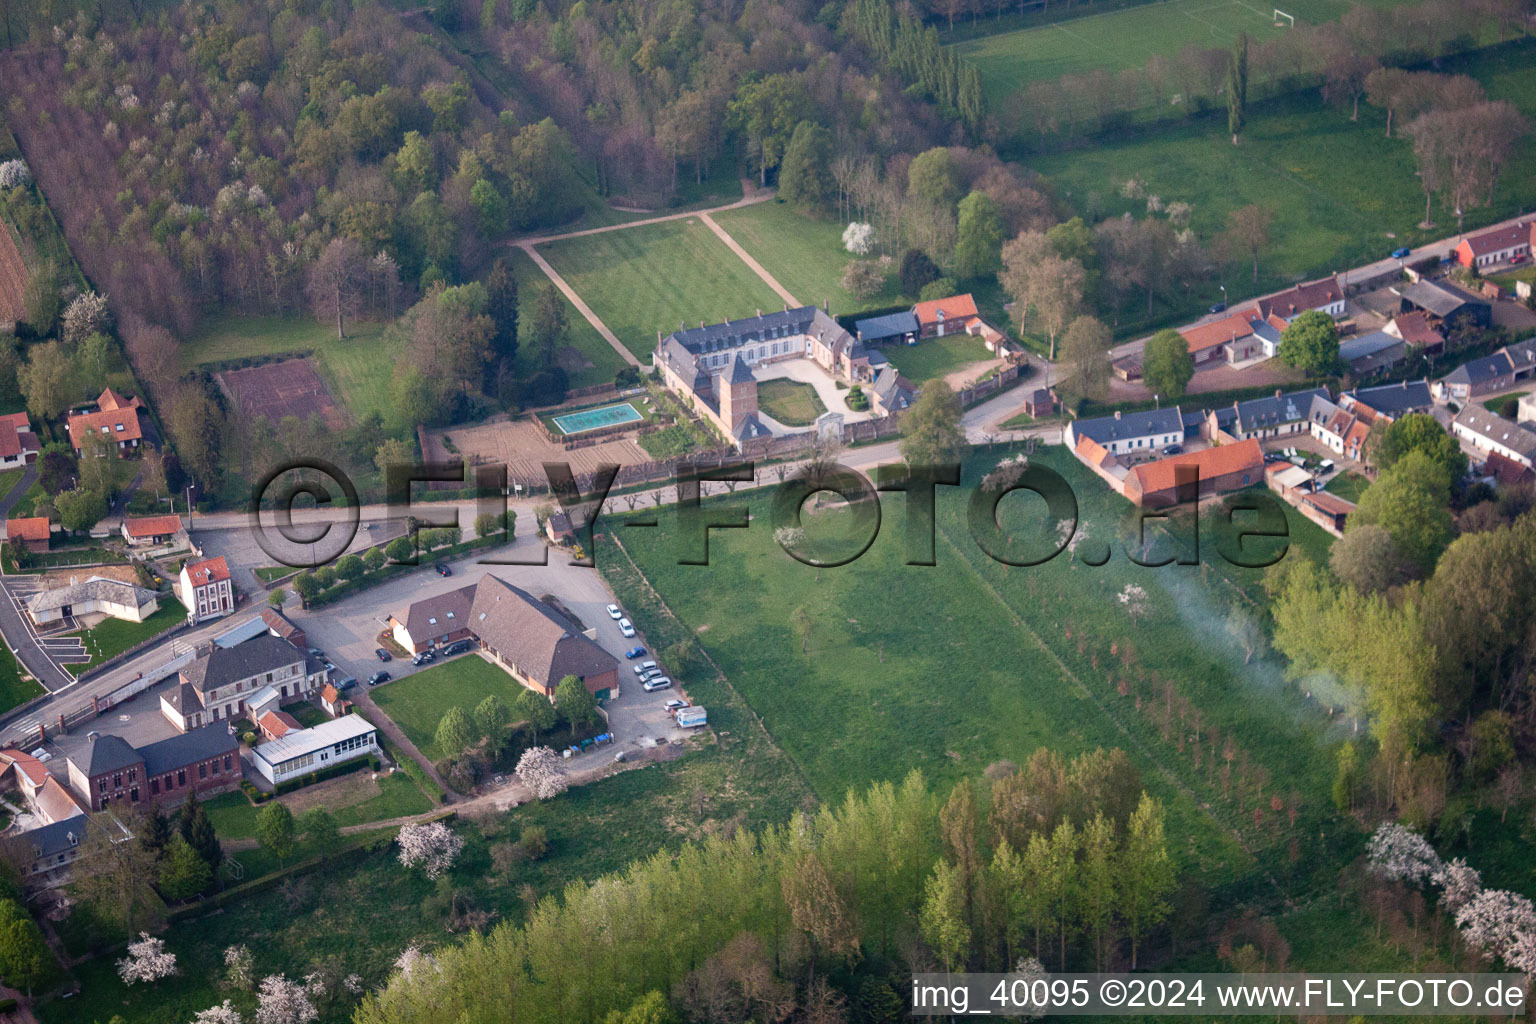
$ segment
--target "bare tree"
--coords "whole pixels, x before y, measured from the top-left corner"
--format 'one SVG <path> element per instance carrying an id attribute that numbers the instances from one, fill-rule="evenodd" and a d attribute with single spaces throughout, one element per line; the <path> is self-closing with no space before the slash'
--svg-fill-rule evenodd
<path id="1" fill-rule="evenodd" d="M 1272 208 L 1252 204 L 1230 211 L 1222 239 L 1228 252 L 1241 252 L 1251 257 L 1253 282 L 1258 283 L 1260 255 L 1271 245 L 1270 230 L 1274 215 Z"/>
<path id="2" fill-rule="evenodd" d="M 338 340 L 344 338 L 345 319 L 355 314 L 361 285 L 365 278 L 364 261 L 360 245 L 351 238 L 340 237 L 330 240 L 310 269 L 308 281 L 308 292 L 314 314 L 318 320 L 335 319 Z"/>

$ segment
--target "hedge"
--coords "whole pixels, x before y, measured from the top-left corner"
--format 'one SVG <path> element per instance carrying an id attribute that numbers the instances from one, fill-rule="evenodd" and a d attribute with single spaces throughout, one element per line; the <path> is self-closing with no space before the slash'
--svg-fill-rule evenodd
<path id="1" fill-rule="evenodd" d="M 306 609 L 313 609 L 360 591 L 388 581 L 422 566 L 420 560 L 417 565 L 398 563 L 388 564 L 354 579 L 340 582 L 321 592 L 303 603 Z M 421 553 L 423 557 L 438 560 L 454 557 L 472 551 L 507 543 L 512 539 L 509 534 L 501 533 L 486 537 L 480 537 L 442 548 Z"/>

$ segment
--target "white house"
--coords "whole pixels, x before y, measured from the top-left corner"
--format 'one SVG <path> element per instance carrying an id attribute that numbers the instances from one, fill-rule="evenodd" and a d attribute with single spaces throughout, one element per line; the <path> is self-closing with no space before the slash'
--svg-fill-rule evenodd
<path id="1" fill-rule="evenodd" d="M 312 728 L 289 731 L 280 738 L 259 745 L 253 750 L 252 762 L 261 775 L 274 785 L 311 772 L 321 771 L 334 765 L 368 756 L 379 751 L 375 727 L 359 715 L 351 714 L 325 722 Z"/>
<path id="2" fill-rule="evenodd" d="M 1075 449 L 1080 438 L 1087 437 L 1101 445 L 1112 455 L 1121 455 L 1135 453 L 1154 455 L 1163 447 L 1182 442 L 1185 434 L 1182 414 L 1177 405 L 1135 413 L 1115 412 L 1113 416 L 1076 420 L 1069 424 L 1066 431 L 1065 442 L 1069 448 Z"/>
<path id="3" fill-rule="evenodd" d="M 276 689 L 277 702 L 308 698 L 327 681 L 328 671 L 324 665 L 286 641 L 266 633 L 231 647 L 209 644 L 198 649 L 195 659 L 180 670 L 178 684 L 161 695 L 161 712 L 179 731 L 188 731 L 213 722 L 248 717 L 253 702 L 271 703 L 264 693 Z"/>
<path id="4" fill-rule="evenodd" d="M 1469 404 L 1460 411 L 1452 422 L 1452 433 L 1478 451 L 1496 453 L 1527 468 L 1536 467 L 1536 433 L 1496 414 L 1477 404 Z"/>
<path id="5" fill-rule="evenodd" d="M 154 592 L 130 583 L 93 575 L 80 583 L 72 579 L 68 585 L 36 593 L 26 600 L 26 611 L 36 625 L 47 625 L 72 617 L 97 614 L 140 623 L 158 610 L 158 598 Z"/>
<path id="6" fill-rule="evenodd" d="M 230 573 L 224 558 L 218 557 L 185 564 L 180 572 L 178 596 L 196 622 L 232 613 L 235 606 L 233 588 Z"/>

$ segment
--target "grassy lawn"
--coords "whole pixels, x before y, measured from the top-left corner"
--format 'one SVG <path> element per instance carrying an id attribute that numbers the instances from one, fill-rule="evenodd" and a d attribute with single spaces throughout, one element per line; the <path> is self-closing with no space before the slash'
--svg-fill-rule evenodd
<path id="1" fill-rule="evenodd" d="M 19 663 L 9 650 L 0 651 L 0 711 L 8 710 L 44 693 L 43 687 L 35 681 L 23 678 Z"/>
<path id="2" fill-rule="evenodd" d="M 368 782 L 362 789 L 373 791 L 373 795 L 349 803 L 325 805 L 340 827 L 362 824 L 425 813 L 434 807 L 403 771 L 390 774 L 381 774 L 376 782 Z M 221 839 L 253 838 L 257 836 L 257 818 L 265 804 L 259 807 L 252 805 L 243 793 L 231 791 L 203 803 L 208 815 Z M 364 763 L 358 770 L 365 778 L 369 770 Z M 340 778 L 352 780 L 354 773 Z"/>
<path id="3" fill-rule="evenodd" d="M 79 675 L 94 665 L 118 654 L 183 621 L 186 615 L 185 610 L 172 596 L 163 596 L 160 608 L 142 622 L 137 623 L 108 617 L 98 625 L 79 634 L 91 659 L 89 663 L 67 665 L 67 669 L 73 674 Z"/>
<path id="4" fill-rule="evenodd" d="M 565 309 L 569 329 L 567 338 L 568 346 L 575 349 L 589 365 L 572 371 L 568 368 L 571 387 L 576 388 L 611 383 L 616 375 L 627 363 L 561 293 L 560 300 Z M 520 300 L 529 301 L 538 287 L 551 286 L 548 279 L 527 254 L 520 249 L 511 247 L 504 254 L 517 278 Z M 519 350 L 519 372 L 527 376 L 536 371 L 529 348 Z"/>
<path id="5" fill-rule="evenodd" d="M 682 323 L 694 324 L 753 316 L 757 310 L 781 309 L 784 302 L 695 217 L 626 230 L 565 240 L 541 247 L 541 253 L 636 357 L 646 360 L 655 347 L 657 331 L 672 332 Z"/>
<path id="6" fill-rule="evenodd" d="M 263 584 L 270 584 L 274 581 L 292 575 L 297 571 L 293 567 L 277 566 L 264 566 L 253 569 L 255 575 Z"/>
<path id="7" fill-rule="evenodd" d="M 922 339 L 915 345 L 891 345 L 883 347 L 881 351 L 903 376 L 917 384 L 948 375 L 974 363 L 993 359 L 979 338 L 963 334 Z"/>
<path id="8" fill-rule="evenodd" d="M 0 497 L 7 496 L 20 480 L 26 471 L 23 466 L 0 472 Z"/>
<path id="9" fill-rule="evenodd" d="M 914 766 L 942 782 L 977 776 L 999 758 L 1020 762 L 1041 745 L 1068 755 L 1102 746 L 1127 749 L 1149 788 L 1166 800 L 1182 861 L 1212 880 L 1239 882 L 1290 838 L 1287 824 L 1266 812 L 1256 825 L 1234 782 L 1228 792 L 1206 748 L 1197 764 L 1183 714 L 1162 708 L 1195 708 L 1249 759 L 1248 790 L 1264 787 L 1258 767 L 1280 788 L 1261 797 L 1300 800 L 1301 817 L 1347 844 L 1353 831 L 1338 827 L 1326 801 L 1334 746 L 1326 716 L 1283 679 L 1279 665 L 1260 656 L 1247 664 L 1224 630 L 1229 608 L 1254 601 L 1262 571 L 1233 568 L 1215 554 L 1215 515 L 1202 532 L 1204 565 L 1151 571 L 1131 564 L 1121 550 L 1131 508 L 1057 447 L 1032 455 L 1064 476 L 1076 492 L 1090 547 L 1108 545 L 1114 557 L 1100 569 L 1063 555 L 1035 568 L 1009 568 L 983 554 L 965 526 L 966 487 L 940 496 L 936 568 L 905 566 L 901 502 L 886 501 L 880 535 L 868 552 L 847 567 L 820 571 L 793 561 L 775 546 L 770 529 L 723 532 L 712 538 L 709 569 L 678 565 L 668 530 L 621 532 L 620 539 L 668 606 L 697 638 L 824 800 L 872 780 L 898 778 Z M 1039 532 L 1039 500 L 1014 497 L 999 508 L 1004 532 L 1032 538 Z M 871 605 L 872 596 L 894 592 L 925 612 L 922 624 Z M 1148 591 L 1147 613 L 1133 625 L 1117 596 L 1133 582 Z M 1293 519 L 1293 546 L 1315 558 L 1326 554 L 1326 534 L 1302 529 Z M 655 614 L 610 577 L 638 621 L 653 630 Z M 762 523 L 768 521 L 767 495 L 738 496 Z M 791 623 L 802 609 L 812 622 L 806 652 Z M 598 556 L 606 574 L 626 562 L 610 543 Z M 968 467 L 965 485 L 976 484 L 979 458 Z"/>
<path id="10" fill-rule="evenodd" d="M 422 753 L 435 763 L 445 755 L 436 745 L 434 734 L 443 715 L 451 707 L 458 706 L 468 713 L 489 694 L 496 694 L 510 707 L 524 688 L 510 676 L 478 655 L 465 655 L 372 690 L 373 701 L 394 720 Z"/>
<path id="11" fill-rule="evenodd" d="M 827 410 L 811 384 L 782 379 L 759 382 L 758 397 L 760 408 L 770 416 L 788 426 L 808 426 Z"/>
<path id="12" fill-rule="evenodd" d="M 1513 392 L 1492 398 L 1482 403 L 1487 410 L 1498 414 L 1506 402 L 1516 402 L 1527 396 L 1529 392 Z"/>
<path id="13" fill-rule="evenodd" d="M 806 217 L 786 204 L 773 200 L 713 215 L 715 220 L 801 303 L 819 305 L 827 301 L 834 316 L 907 303 L 913 300 L 902 295 L 894 271 L 883 291 L 863 300 L 845 292 L 840 283 L 845 265 L 854 257 L 844 249 L 841 237 L 843 226 L 835 219 L 819 220 Z"/>
<path id="14" fill-rule="evenodd" d="M 1276 28 L 1269 9 L 1235 0 L 1165 0 L 1160 3 L 1102 12 L 1049 24 L 989 35 L 959 43 L 954 48 L 978 68 L 987 100 L 998 104 L 1019 88 L 1032 82 L 1079 74 L 1102 68 L 1113 71 L 1143 66 L 1152 55 L 1173 56 L 1190 43 L 1203 47 L 1229 47 L 1240 33 L 1247 33 L 1257 45 L 1281 37 L 1288 29 Z M 1341 17 L 1353 4 L 1344 0 L 1294 0 L 1282 9 L 1294 15 L 1299 23 L 1317 24 Z M 1388 6 L 1408 0 L 1375 0 L 1375 6 Z"/>
<path id="15" fill-rule="evenodd" d="M 1358 503 L 1360 496 L 1370 483 L 1363 475 L 1351 472 L 1339 473 L 1326 485 L 1325 490 L 1347 501 Z"/>

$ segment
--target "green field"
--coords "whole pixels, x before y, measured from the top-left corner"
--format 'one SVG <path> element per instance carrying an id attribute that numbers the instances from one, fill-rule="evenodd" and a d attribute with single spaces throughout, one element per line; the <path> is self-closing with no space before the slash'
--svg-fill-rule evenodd
<path id="1" fill-rule="evenodd" d="M 0 653 L 0 711 L 8 710 L 44 693 L 43 687 L 35 681 L 23 678 L 20 666 L 14 655 L 7 650 Z"/>
<path id="2" fill-rule="evenodd" d="M 896 344 L 883 347 L 881 351 L 904 377 L 917 384 L 948 375 L 974 363 L 994 359 L 979 338 L 963 334 L 932 338 L 922 338 L 915 346 Z"/>
<path id="3" fill-rule="evenodd" d="M 757 310 L 781 310 L 784 302 L 695 217 L 565 240 L 541 247 L 541 253 L 617 337 L 638 357 L 646 361 L 655 347 L 657 332 L 675 331 L 681 323 L 693 324 L 753 316 Z"/>
<path id="4" fill-rule="evenodd" d="M 1497 414 L 1506 402 L 1514 401 L 1516 402 L 1530 393 L 1522 390 L 1505 394 L 1487 400 L 1482 403 L 1485 408 Z"/>
<path id="5" fill-rule="evenodd" d="M 1326 485 L 1325 490 L 1345 500 L 1358 503 L 1360 496 L 1371 482 L 1358 473 L 1344 472 L 1338 474 Z"/>
<path id="6" fill-rule="evenodd" d="M 1007 568 L 982 553 L 964 525 L 966 489 L 941 494 L 936 568 L 904 566 L 902 503 L 886 500 L 879 537 L 867 553 L 847 567 L 819 570 L 799 564 L 777 548 L 770 529 L 721 532 L 711 538 L 709 567 L 679 566 L 668 530 L 622 532 L 621 541 L 669 608 L 696 636 L 823 800 L 876 779 L 897 779 L 914 766 L 943 781 L 976 776 L 999 758 L 1020 762 L 1041 745 L 1069 754 L 1101 746 L 1127 749 L 1148 787 L 1167 800 L 1186 864 L 1214 879 L 1241 880 L 1288 831 L 1282 822 L 1267 816 L 1256 825 L 1232 783 L 1230 799 L 1207 749 L 1199 765 L 1188 742 L 1192 707 L 1251 760 L 1247 788 L 1300 801 L 1301 818 L 1336 834 L 1326 797 L 1333 753 L 1327 718 L 1282 679 L 1279 665 L 1258 657 L 1249 665 L 1224 631 L 1230 606 L 1254 601 L 1261 571 L 1234 568 L 1215 556 L 1213 522 L 1204 524 L 1205 567 L 1167 567 L 1154 571 L 1130 565 L 1118 543 L 1129 506 L 1056 447 L 1031 456 L 1061 473 L 1076 491 L 1090 546 L 1112 544 L 1114 557 L 1101 569 L 1063 555 L 1035 568 Z M 1024 538 L 1038 529 L 1038 502 L 1014 499 L 1002 506 L 1004 530 Z M 1296 516 L 1290 519 L 1298 548 L 1326 555 L 1326 536 Z M 1117 597 L 1131 582 L 1146 588 L 1148 612 L 1133 624 Z M 618 576 L 609 576 L 625 604 L 650 631 L 654 616 Z M 896 592 L 922 615 L 892 613 L 873 596 Z M 769 520 L 766 495 L 738 496 L 764 524 Z M 628 558 L 608 543 L 598 558 L 606 574 Z M 799 609 L 811 623 L 808 637 L 794 626 Z M 964 483 L 975 485 L 976 459 Z"/>
<path id="7" fill-rule="evenodd" d="M 714 219 L 801 303 L 813 305 L 829 304 L 832 314 L 841 316 L 866 310 L 910 303 L 910 299 L 902 295 L 894 271 L 884 290 L 866 299 L 855 298 L 839 284 L 845 267 L 854 257 L 844 249 L 841 237 L 843 226 L 836 220 L 811 219 L 779 201 L 761 203 L 715 214 Z"/>
<path id="8" fill-rule="evenodd" d="M 759 382 L 758 391 L 759 408 L 771 417 L 788 426 L 810 426 L 820 414 L 826 413 L 826 408 L 812 384 L 781 379 Z"/>
<path id="9" fill-rule="evenodd" d="M 1222 48 L 1232 45 L 1240 33 L 1246 33 L 1258 44 L 1280 37 L 1289 29 L 1276 27 L 1271 11 L 1277 6 L 1294 16 L 1299 24 L 1317 24 L 1339 18 L 1355 4 L 1349 0 L 1292 0 L 1267 4 L 1237 0 L 1165 0 L 972 39 L 955 44 L 955 50 L 978 68 L 987 100 L 998 104 L 1018 89 L 1033 82 L 1105 69 L 1112 71 L 1143 66 L 1151 56 L 1172 57 L 1187 45 Z M 1390 6 L 1408 0 L 1372 0 L 1378 6 Z"/>
<path id="10" fill-rule="evenodd" d="M 115 656 L 185 620 L 187 611 L 170 595 L 164 595 L 158 610 L 140 623 L 112 618 L 105 619 L 98 625 L 79 634 L 91 659 L 88 663 L 66 665 L 71 674 L 79 675 L 94 665 Z"/>
<path id="11" fill-rule="evenodd" d="M 434 763 L 445 756 L 435 742 L 435 732 L 444 712 L 457 705 L 468 713 L 488 695 L 495 693 L 510 708 L 524 688 L 508 674 L 477 655 L 465 655 L 372 690 L 372 699 L 406 734 L 417 748 Z"/>
<path id="12" fill-rule="evenodd" d="M 373 785 L 378 792 L 357 802 L 335 805 L 327 804 L 326 808 L 340 827 L 369 823 L 424 813 L 433 809 L 433 805 L 403 771 L 380 776 Z M 226 793 L 204 802 L 205 809 L 221 840 L 257 837 L 257 819 L 262 807 L 253 806 L 242 792 Z M 358 770 L 367 773 L 366 765 L 361 763 Z"/>
<path id="13" fill-rule="evenodd" d="M 576 350 L 562 362 L 568 371 L 570 387 L 575 388 L 611 383 L 618 371 L 628 364 L 563 295 L 559 293 L 569 327 L 567 338 L 568 348 Z M 520 302 L 530 301 L 536 287 L 552 286 L 546 276 L 523 250 L 510 246 L 504 254 L 517 278 Z M 518 373 L 530 377 L 536 370 L 529 347 L 520 347 L 518 358 Z M 586 365 L 576 366 L 577 358 Z"/>

